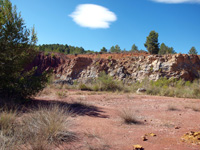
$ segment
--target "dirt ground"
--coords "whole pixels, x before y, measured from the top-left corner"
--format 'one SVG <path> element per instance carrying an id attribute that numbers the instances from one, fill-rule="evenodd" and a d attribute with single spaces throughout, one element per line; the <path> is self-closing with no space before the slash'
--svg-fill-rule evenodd
<path id="1" fill-rule="evenodd" d="M 138 144 L 144 147 L 145 150 L 200 150 L 200 145 L 183 142 L 181 141 L 181 137 L 186 133 L 192 131 L 200 131 L 200 99 L 189 99 L 141 95 L 132 94 L 87 92 L 72 90 L 67 92 L 66 96 L 61 98 L 55 95 L 37 96 L 36 100 L 65 103 L 73 106 L 72 124 L 70 128 L 71 132 L 75 133 L 77 138 L 73 141 L 64 145 L 60 146 L 60 149 L 101 150 L 132 150 L 134 145 Z M 125 124 L 120 114 L 121 111 L 132 111 L 136 119 L 142 123 L 139 124 Z M 157 136 L 147 136 L 147 141 L 143 141 L 142 136 L 149 133 L 153 133 Z"/>

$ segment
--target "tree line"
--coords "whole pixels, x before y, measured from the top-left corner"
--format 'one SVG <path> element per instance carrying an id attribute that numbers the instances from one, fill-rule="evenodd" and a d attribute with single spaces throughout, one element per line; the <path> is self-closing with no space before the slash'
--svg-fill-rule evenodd
<path id="1" fill-rule="evenodd" d="M 150 54 L 174 54 L 176 53 L 173 47 L 170 47 L 166 46 L 163 42 L 160 47 L 159 45 L 158 38 L 158 33 L 154 31 L 152 31 L 148 34 L 150 35 L 146 37 L 146 41 L 144 45 L 147 49 Z M 196 54 L 194 55 L 198 54 L 198 53 L 195 47 L 193 47 L 189 50 L 188 54 Z"/>
<path id="2" fill-rule="evenodd" d="M 90 53 L 94 53 L 94 51 L 88 50 L 86 50 L 82 47 L 77 47 L 65 44 L 66 45 L 60 44 L 42 44 L 44 45 L 40 45 L 36 47 L 40 50 L 38 51 L 47 52 L 55 52 L 67 54 L 83 54 Z"/>
<path id="3" fill-rule="evenodd" d="M 173 47 L 170 47 L 165 44 L 166 43 L 161 43 L 161 46 L 160 43 L 158 41 L 158 33 L 152 30 L 146 38 L 146 43 L 145 41 L 144 45 L 149 53 L 152 54 L 157 54 L 161 55 L 168 54 L 176 54 L 176 52 Z M 67 54 L 81 54 L 96 53 L 95 51 L 91 50 L 86 50 L 82 47 L 77 47 L 65 44 L 66 45 L 60 44 L 45 44 L 37 46 L 39 50 L 39 51 L 46 52 L 57 52 Z M 126 51 L 128 50 L 124 49 L 122 50 L 118 44 L 114 46 L 113 45 L 110 49 L 106 49 L 104 46 L 100 51 L 101 53 L 105 53 L 109 52 L 113 53 L 128 52 L 134 52 L 138 53 L 139 52 L 147 52 L 144 50 L 139 50 L 137 45 L 135 44 L 133 44 L 130 50 Z M 198 54 L 198 53 L 195 47 L 193 47 L 189 50 L 188 54 Z"/>

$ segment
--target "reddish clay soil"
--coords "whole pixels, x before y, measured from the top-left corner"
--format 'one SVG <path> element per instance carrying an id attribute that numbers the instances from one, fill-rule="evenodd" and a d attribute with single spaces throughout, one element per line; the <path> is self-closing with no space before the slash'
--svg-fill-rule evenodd
<path id="1" fill-rule="evenodd" d="M 61 99 L 54 95 L 42 96 L 36 97 L 36 100 L 49 101 L 49 102 L 58 101 L 62 103 L 70 104 L 73 108 L 74 113 L 72 117 L 71 116 L 72 124 L 70 130 L 76 134 L 77 139 L 73 142 L 71 142 L 60 147 L 60 149 L 65 149 L 67 148 L 79 150 L 119 150 L 132 150 L 134 145 L 138 144 L 144 147 L 145 150 L 200 150 L 200 145 L 196 145 L 189 143 L 185 143 L 181 141 L 181 137 L 187 132 L 194 131 L 200 131 L 200 99 L 192 99 L 176 98 L 130 94 L 110 93 L 101 93 L 77 91 L 68 91 L 67 97 Z M 134 124 L 128 125 L 123 122 L 119 114 L 122 109 L 128 110 L 132 109 L 136 118 L 142 123 L 140 124 Z M 149 133 L 153 133 L 157 135 L 155 137 L 147 136 L 148 141 L 143 141 L 141 137 Z M 198 107 L 196 111 L 193 109 Z M 178 126 L 178 130 L 174 128 Z"/>

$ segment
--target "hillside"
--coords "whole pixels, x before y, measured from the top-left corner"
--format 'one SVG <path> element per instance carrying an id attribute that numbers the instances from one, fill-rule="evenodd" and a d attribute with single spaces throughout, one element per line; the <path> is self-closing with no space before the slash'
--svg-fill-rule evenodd
<path id="1" fill-rule="evenodd" d="M 159 55 L 150 55 L 147 53 L 134 53 L 104 54 L 93 54 L 71 55 L 67 55 L 56 53 L 52 53 L 44 56 L 44 53 L 40 53 L 35 59 L 33 63 L 29 67 L 37 66 L 38 68 L 37 73 L 39 74 L 45 70 L 53 69 L 57 79 L 66 80 L 70 79 L 74 80 L 76 79 L 83 82 L 86 82 L 92 78 L 96 78 L 100 72 L 104 71 L 108 74 L 116 79 L 121 80 L 124 82 L 129 83 L 136 81 L 140 81 L 147 77 L 151 80 L 156 80 L 162 77 L 182 79 L 191 81 L 199 77 L 200 67 L 200 56 L 196 55 L 178 54 L 157 56 Z"/>

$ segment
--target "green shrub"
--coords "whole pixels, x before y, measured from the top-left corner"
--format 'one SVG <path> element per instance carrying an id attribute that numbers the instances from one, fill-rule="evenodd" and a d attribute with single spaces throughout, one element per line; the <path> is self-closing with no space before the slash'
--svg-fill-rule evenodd
<path id="1" fill-rule="evenodd" d="M 192 82 L 188 81 L 184 81 L 183 79 L 176 80 L 178 79 L 168 79 L 166 77 L 162 78 L 161 78 L 156 81 L 150 81 L 147 79 L 142 80 L 144 81 L 133 83 L 131 90 L 135 92 L 138 88 L 143 88 L 147 89 L 146 94 L 153 95 L 157 95 L 174 97 L 193 98 L 200 98 L 200 84 L 199 82 L 200 80 L 196 80 Z"/>
<path id="2" fill-rule="evenodd" d="M 112 77 L 108 75 L 104 72 L 101 72 L 97 80 L 97 81 L 100 86 L 100 90 L 103 91 L 115 91 L 120 90 L 118 91 L 122 90 L 122 87 L 120 86 L 120 82 L 115 81 Z"/>
<path id="3" fill-rule="evenodd" d="M 91 88 L 87 86 L 84 84 L 80 84 L 79 87 L 80 90 L 85 91 L 91 91 Z"/>
<path id="4" fill-rule="evenodd" d="M 91 88 L 95 91 L 99 91 L 100 89 L 98 85 L 96 84 Z"/>
<path id="5" fill-rule="evenodd" d="M 194 96 L 196 97 L 200 97 L 200 89 L 199 88 L 195 88 L 193 91 Z"/>
<path id="6" fill-rule="evenodd" d="M 51 57 L 55 58 L 55 54 L 53 53 L 51 53 Z"/>
<path id="7" fill-rule="evenodd" d="M 0 3 L 1 8 L 0 15 L 0 23 L 1 21 L 0 28 L 0 59 L 0 96 L 6 99 L 15 99 L 28 98 L 37 93 L 44 88 L 46 83 L 48 79 L 48 74 L 44 73 L 40 75 L 35 76 L 36 67 L 28 71 L 24 69 L 27 68 L 27 65 L 30 64 L 38 53 L 36 46 L 37 38 L 33 27 L 32 34 L 26 27 L 22 18 L 20 14 L 17 14 L 16 7 L 12 7 L 11 1 L 7 0 L 1 0 Z M 9 36 L 9 41 L 8 39 Z"/>

